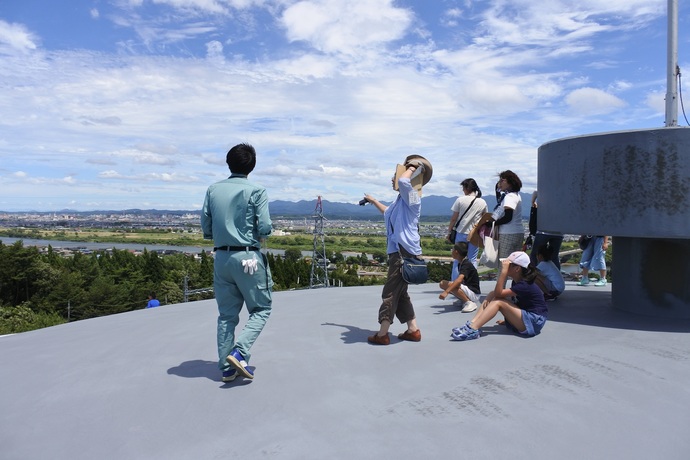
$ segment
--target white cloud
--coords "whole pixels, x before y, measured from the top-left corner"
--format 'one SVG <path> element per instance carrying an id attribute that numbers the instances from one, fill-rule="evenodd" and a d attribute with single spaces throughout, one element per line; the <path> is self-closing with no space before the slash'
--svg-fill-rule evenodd
<path id="1" fill-rule="evenodd" d="M 486 10 L 481 26 L 485 33 L 477 38 L 477 43 L 486 46 L 495 46 L 503 44 L 514 46 L 541 46 L 547 48 L 560 49 L 561 54 L 571 44 L 585 40 L 590 40 L 604 32 L 613 32 L 623 30 L 635 30 L 651 18 L 658 17 L 664 14 L 666 2 L 662 0 L 587 0 L 574 3 L 569 1 L 559 0 L 536 2 L 532 0 L 509 0 L 495 2 Z M 619 21 L 610 21 L 606 16 L 619 17 Z M 579 46 L 571 49 L 577 50 Z"/>
<path id="2" fill-rule="evenodd" d="M 151 173 L 143 176 L 146 180 L 151 181 L 173 182 L 176 183 L 194 183 L 198 182 L 198 178 L 195 176 L 182 173 Z"/>
<path id="3" fill-rule="evenodd" d="M 458 8 L 452 8 L 443 12 L 440 22 L 444 27 L 455 27 L 459 24 L 458 20 L 462 18 L 463 14 L 462 10 Z"/>
<path id="4" fill-rule="evenodd" d="M 110 158 L 104 157 L 96 157 L 92 158 L 87 158 L 84 162 L 98 165 L 116 165 L 117 163 Z"/>
<path id="5" fill-rule="evenodd" d="M 98 177 L 106 179 L 119 179 L 125 177 L 121 175 L 121 174 L 114 170 L 108 170 L 102 172 L 98 174 Z"/>
<path id="6" fill-rule="evenodd" d="M 173 166 L 177 164 L 177 162 L 169 158 L 163 156 L 150 153 L 139 153 L 134 158 L 135 163 L 143 164 L 158 165 Z"/>
<path id="7" fill-rule="evenodd" d="M 194 9 L 212 13 L 225 13 L 226 9 L 221 3 L 225 3 L 214 0 L 153 0 L 154 3 L 168 5 L 174 8 L 185 9 Z"/>
<path id="8" fill-rule="evenodd" d="M 623 92 L 631 89 L 634 86 L 630 82 L 622 80 L 612 82 L 609 86 L 611 91 L 616 92 Z"/>
<path id="9" fill-rule="evenodd" d="M 626 103 L 617 97 L 606 92 L 595 88 L 580 88 L 571 92 L 566 96 L 565 101 L 570 108 L 577 114 L 582 116 L 604 114 L 612 112 L 619 108 L 625 107 Z"/>
<path id="10" fill-rule="evenodd" d="M 26 27 L 20 24 L 9 23 L 1 19 L 0 20 L 0 52 L 8 52 L 11 50 L 18 51 L 23 53 L 37 49 L 37 39 L 34 34 L 27 30 Z"/>
<path id="11" fill-rule="evenodd" d="M 666 92 L 649 92 L 646 96 L 644 101 L 646 105 L 657 113 L 661 114 L 665 114 L 666 110 L 665 104 L 665 100 Z"/>
<path id="12" fill-rule="evenodd" d="M 356 54 L 358 49 L 389 42 L 401 38 L 412 20 L 412 15 L 408 10 L 394 7 L 392 0 L 353 0 L 345 2 L 338 0 L 299 1 L 285 9 L 281 19 L 289 41 L 305 41 L 315 49 L 329 53 Z"/>
<path id="13" fill-rule="evenodd" d="M 223 44 L 216 40 L 214 40 L 207 43 L 206 46 L 207 53 L 206 56 L 210 61 L 214 61 L 220 63 L 224 62 L 223 48 Z"/>
<path id="14" fill-rule="evenodd" d="M 185 209 L 197 207 L 208 184 L 228 176 L 225 154 L 232 145 L 246 141 L 256 145 L 259 157 L 252 179 L 268 187 L 271 199 L 323 199 L 356 202 L 364 191 L 385 200 L 394 197 L 389 180 L 395 165 L 410 153 L 423 154 L 435 165 L 434 177 L 424 194 L 456 195 L 458 181 L 473 176 L 487 192 L 495 182 L 498 164 L 516 170 L 528 188 L 536 184 L 536 148 L 547 140 L 590 132 L 662 125 L 664 72 L 654 60 L 664 53 L 665 38 L 657 51 L 652 42 L 660 36 L 659 1 L 585 1 L 585 5 L 561 2 L 508 1 L 462 2 L 462 10 L 443 10 L 412 0 L 404 10 L 398 2 L 380 0 L 343 2 L 332 0 L 258 2 L 217 0 L 156 3 L 139 1 L 99 2 L 99 34 L 116 37 L 101 49 L 93 49 L 99 42 L 66 30 L 48 33 L 38 26 L 13 24 L 35 47 L 13 47 L 0 68 L 0 105 L 5 110 L 0 125 L 0 162 L 7 184 L 0 191 L 0 202 L 35 203 L 25 197 L 46 196 L 45 203 L 112 203 L 126 208 L 143 201 Z M 42 44 L 29 30 L 81 45 L 68 49 L 55 48 L 53 41 Z M 0 37 L 0 53 L 11 48 Z M 221 7 L 226 13 L 211 13 Z"/>
<path id="15" fill-rule="evenodd" d="M 338 70 L 338 62 L 327 56 L 320 56 L 308 54 L 288 59 L 282 60 L 275 63 L 276 69 L 283 71 L 287 75 L 303 78 L 326 78 L 334 76 Z"/>
<path id="16" fill-rule="evenodd" d="M 262 0 L 153 0 L 154 3 L 159 4 L 164 4 L 179 9 L 193 9 L 203 11 L 209 13 L 224 13 L 228 11 L 228 6 L 237 9 L 245 9 L 255 5 L 261 5 L 266 1 Z"/>
<path id="17" fill-rule="evenodd" d="M 346 169 L 338 166 L 334 167 L 330 166 L 320 165 L 319 168 L 320 172 L 321 172 L 327 176 L 344 177 L 350 177 L 351 173 Z"/>

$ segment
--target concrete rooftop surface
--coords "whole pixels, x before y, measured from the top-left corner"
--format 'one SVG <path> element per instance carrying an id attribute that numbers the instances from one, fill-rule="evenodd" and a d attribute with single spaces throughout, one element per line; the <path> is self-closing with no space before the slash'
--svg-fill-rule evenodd
<path id="1" fill-rule="evenodd" d="M 420 343 L 402 342 L 393 337 L 389 346 L 369 345 L 365 338 L 379 328 L 376 321 L 382 286 L 317 289 L 274 293 L 273 314 L 251 352 L 256 379 L 222 384 L 216 362 L 215 336 L 217 311 L 215 300 L 198 301 L 86 320 L 26 333 L 0 337 L 0 456 L 3 460 L 64 459 L 438 459 L 690 459 L 690 321 L 638 316 L 612 309 L 610 288 L 580 287 L 568 281 L 564 295 L 550 305 L 549 319 L 540 336 L 524 339 L 490 323 L 480 339 L 463 343 L 450 340 L 450 332 L 475 314 L 462 314 L 450 299 L 441 301 L 434 283 L 409 287 L 423 337 Z M 495 283 L 482 281 L 482 293 L 489 293 Z M 390 330 L 396 334 L 406 329 L 397 322 Z"/>

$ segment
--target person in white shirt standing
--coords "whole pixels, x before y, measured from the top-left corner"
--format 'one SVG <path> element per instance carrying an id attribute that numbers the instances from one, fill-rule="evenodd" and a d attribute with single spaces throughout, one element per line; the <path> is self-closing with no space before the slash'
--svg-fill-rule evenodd
<path id="1" fill-rule="evenodd" d="M 519 177 L 509 169 L 499 173 L 499 181 L 497 185 L 497 193 L 498 201 L 496 206 L 491 214 L 484 214 L 477 226 L 494 224 L 498 230 L 498 258 L 503 259 L 515 252 L 522 250 L 525 234 L 522 221 L 522 202 L 520 194 L 522 183 Z M 498 264 L 499 276 L 502 269 L 502 264 Z"/>
<path id="2" fill-rule="evenodd" d="M 483 215 L 488 210 L 486 202 L 481 198 L 482 193 L 476 182 L 473 178 L 467 178 L 460 183 L 463 195 L 457 198 L 451 208 L 453 212 L 449 224 L 447 238 L 450 243 L 455 244 L 461 242 L 468 242 L 468 259 L 476 269 L 479 248 L 468 241 L 468 235 Z M 458 276 L 458 262 L 454 259 L 451 275 L 451 281 L 454 281 Z M 451 238 L 452 231 L 455 231 L 455 239 Z"/>

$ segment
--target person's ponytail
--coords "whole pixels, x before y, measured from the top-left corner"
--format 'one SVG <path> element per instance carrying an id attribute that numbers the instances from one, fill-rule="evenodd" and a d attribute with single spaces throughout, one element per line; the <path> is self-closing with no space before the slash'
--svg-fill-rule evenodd
<path id="1" fill-rule="evenodd" d="M 483 195 L 479 187 L 476 182 L 473 178 L 468 178 L 461 182 L 462 186 L 467 189 L 471 192 L 476 193 L 476 197 L 479 198 Z"/>
<path id="2" fill-rule="evenodd" d="M 532 284 L 535 280 L 538 274 L 538 272 L 537 268 L 530 263 L 528 267 L 524 268 L 521 268 L 522 272 L 522 277 L 527 283 Z"/>

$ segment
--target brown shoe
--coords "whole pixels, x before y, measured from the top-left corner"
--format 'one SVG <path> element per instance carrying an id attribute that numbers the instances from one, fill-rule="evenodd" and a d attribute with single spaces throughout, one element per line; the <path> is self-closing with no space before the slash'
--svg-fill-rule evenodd
<path id="1" fill-rule="evenodd" d="M 398 335 L 398 339 L 416 342 L 422 341 L 421 340 L 421 333 L 419 329 L 415 330 L 417 331 L 412 332 L 408 330 Z"/>
<path id="2" fill-rule="evenodd" d="M 389 334 L 387 334 L 383 336 L 379 336 L 378 334 L 374 334 L 374 335 L 368 337 L 367 340 L 369 343 L 381 345 L 389 345 L 390 343 L 390 339 Z"/>

